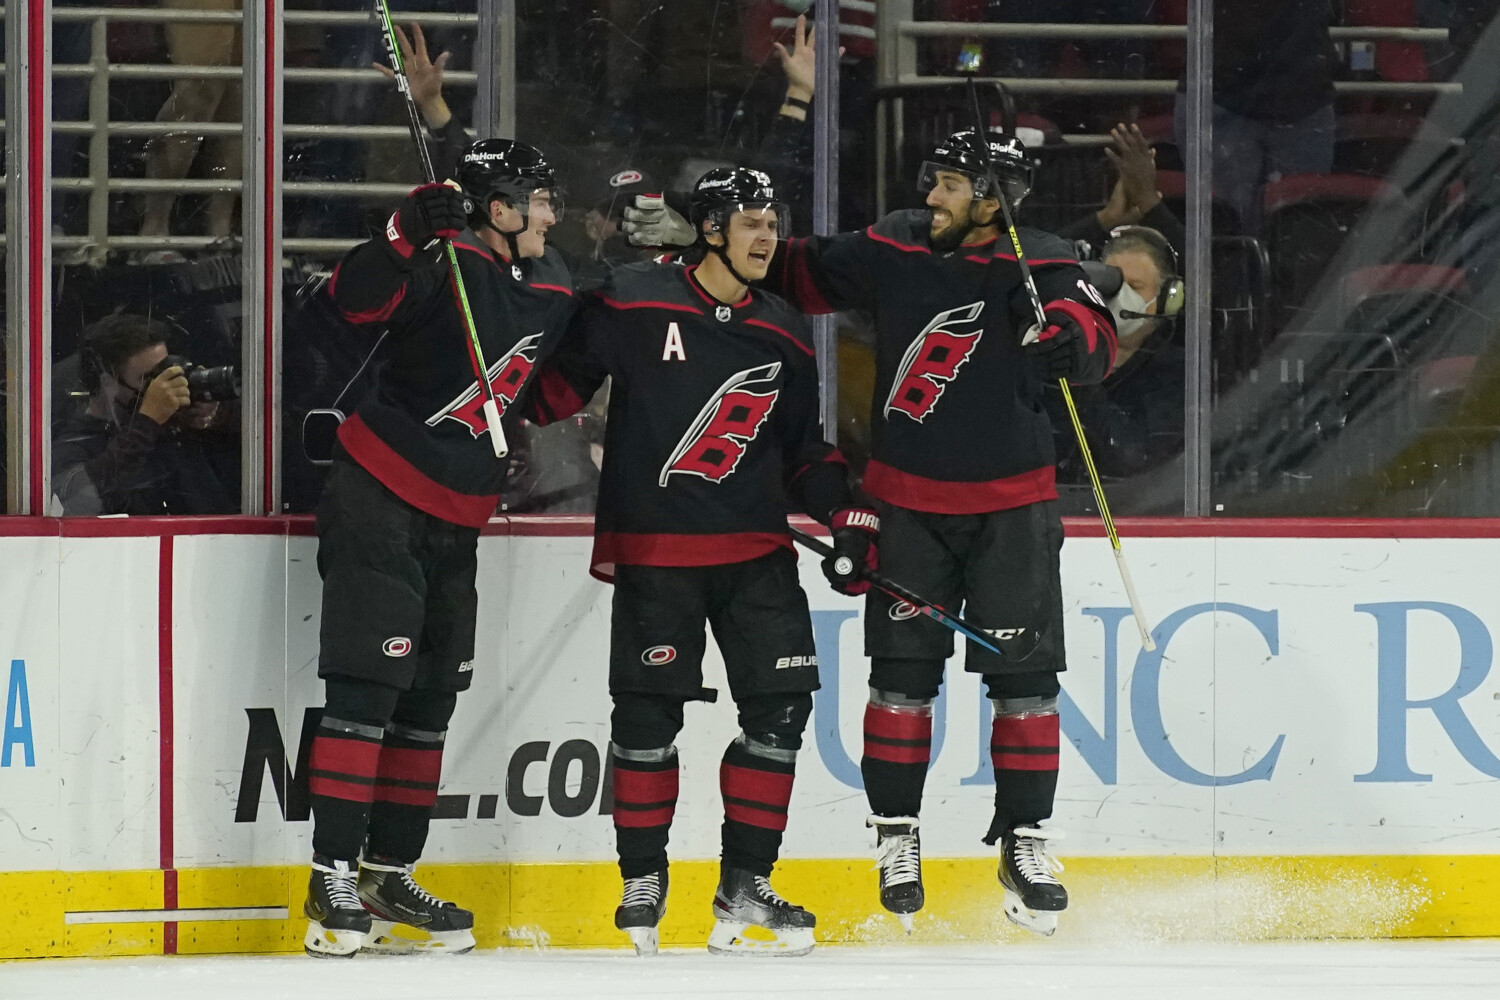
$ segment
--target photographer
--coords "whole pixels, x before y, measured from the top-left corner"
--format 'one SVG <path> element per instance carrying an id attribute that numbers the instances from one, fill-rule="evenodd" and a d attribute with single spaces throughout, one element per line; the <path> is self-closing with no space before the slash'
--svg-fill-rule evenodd
<path id="1" fill-rule="evenodd" d="M 203 398 L 202 377 L 196 393 L 180 364 L 170 364 L 166 343 L 170 328 L 161 322 L 136 315 L 118 314 L 97 322 L 84 333 L 81 364 L 88 404 L 54 431 L 53 447 L 53 491 L 64 515 L 134 514 L 139 515 L 233 513 L 239 509 L 237 485 L 231 480 L 236 466 L 233 405 Z M 199 371 L 224 382 L 225 368 Z M 223 473 L 216 466 L 216 459 L 227 459 Z"/>

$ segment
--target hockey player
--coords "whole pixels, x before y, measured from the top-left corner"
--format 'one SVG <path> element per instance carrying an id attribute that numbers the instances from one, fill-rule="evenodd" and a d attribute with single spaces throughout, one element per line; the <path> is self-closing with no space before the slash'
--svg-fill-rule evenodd
<path id="1" fill-rule="evenodd" d="M 765 273 L 788 219 L 766 175 L 746 168 L 715 168 L 699 178 L 692 193 L 692 218 L 706 253 L 695 266 L 638 264 L 615 269 L 611 284 L 583 306 L 568 339 L 541 373 L 533 405 L 542 423 L 571 413 L 612 377 L 591 572 L 615 585 L 610 656 L 611 726 L 615 826 L 624 892 L 615 919 L 642 954 L 654 954 L 668 889 L 667 840 L 678 794 L 678 752 L 672 742 L 683 725 L 685 702 L 713 697 L 701 686 L 706 620 L 723 655 L 742 730 L 724 753 L 719 777 L 724 804 L 721 871 L 709 951 L 805 954 L 813 947 L 814 914 L 779 897 L 769 882 L 786 824 L 796 756 L 819 682 L 812 628 L 785 519 L 791 507 L 831 526 L 835 547 L 854 569 L 841 576 L 833 556 L 823 564 L 830 583 L 844 593 L 864 592 L 853 572 L 873 563 L 879 523 L 873 511 L 851 503 L 842 455 L 822 440 L 818 418 L 818 377 L 807 323 L 781 300 L 754 287 Z M 773 932 L 774 943 L 744 935 L 751 925 Z"/>
<path id="2" fill-rule="evenodd" d="M 458 692 L 469 687 L 474 654 L 476 549 L 479 529 L 496 509 L 506 465 L 493 454 L 461 314 L 440 240 L 453 240 L 496 400 L 507 408 L 522 390 L 549 331 L 562 331 L 574 310 L 570 276 L 544 241 L 562 210 L 551 168 L 537 149 L 508 139 L 484 139 L 466 149 L 457 172 L 462 191 L 435 183 L 416 188 L 390 218 L 383 235 L 354 248 L 336 269 L 329 286 L 336 306 L 352 323 L 386 331 L 374 387 L 338 432 L 339 445 L 318 511 L 318 566 L 324 581 L 319 666 L 327 701 L 310 757 L 314 857 L 305 911 L 309 921 L 305 950 L 316 956 L 352 956 L 357 950 L 463 952 L 474 946 L 472 913 L 425 891 L 411 876 L 424 847 L 439 781 L 444 738 Z M 397 923 L 416 930 L 393 935 Z"/>
<path id="3" fill-rule="evenodd" d="M 982 674 L 993 706 L 991 753 L 996 782 L 996 808 L 985 842 L 1002 844 L 999 871 L 1006 915 L 1031 930 L 1050 935 L 1068 899 L 1046 844 L 1057 779 L 1059 672 L 1065 669 L 1059 564 L 1062 530 L 1056 506 L 1052 433 L 1040 396 L 1057 379 L 1096 383 L 1111 367 L 1116 336 L 1107 310 L 1063 241 L 1037 230 L 1020 232 L 1045 310 L 1046 324 L 1037 325 L 974 132 L 955 133 L 936 148 L 918 178 L 928 208 L 895 212 L 864 231 L 791 241 L 772 265 L 767 283 L 808 313 L 857 308 L 875 317 L 876 379 L 871 414 L 872 455 L 862 485 L 881 511 L 881 572 L 978 623 L 999 640 L 1003 656 L 970 643 L 965 669 Z M 923 905 L 918 819 L 930 751 L 933 706 L 953 644 L 952 633 L 882 592 L 871 590 L 866 605 L 866 652 L 871 657 L 870 700 L 865 713 L 862 770 L 878 843 L 882 903 L 906 925 Z M 1033 165 L 1015 137 L 992 131 L 988 148 L 1012 207 L 1028 193 Z"/>

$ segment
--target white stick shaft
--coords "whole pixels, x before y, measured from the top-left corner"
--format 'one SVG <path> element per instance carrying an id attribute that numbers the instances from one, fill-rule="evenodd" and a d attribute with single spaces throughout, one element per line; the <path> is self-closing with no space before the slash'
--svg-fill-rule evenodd
<path id="1" fill-rule="evenodd" d="M 482 410 L 493 446 L 495 457 L 504 459 L 508 454 L 508 446 L 501 423 L 501 419 L 496 400 L 492 397 L 486 400 L 482 405 Z"/>
<path id="2" fill-rule="evenodd" d="M 1138 628 L 1143 648 L 1149 651 L 1155 651 L 1156 645 L 1151 634 L 1150 624 L 1145 616 L 1123 553 L 1122 548 L 1116 547 L 1113 550 L 1117 565 L 1133 615 Z"/>

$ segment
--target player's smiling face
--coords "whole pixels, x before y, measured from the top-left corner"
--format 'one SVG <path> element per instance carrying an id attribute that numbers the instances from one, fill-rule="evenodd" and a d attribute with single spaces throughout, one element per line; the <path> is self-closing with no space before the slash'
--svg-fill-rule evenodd
<path id="1" fill-rule="evenodd" d="M 956 247 L 975 223 L 971 221 L 970 210 L 982 205 L 994 208 L 995 202 L 975 202 L 971 178 L 961 172 L 941 170 L 936 174 L 936 182 L 926 197 L 926 204 L 931 211 L 930 240 L 935 247 L 945 249 Z M 987 218 L 991 213 L 981 209 L 976 215 Z"/>
<path id="2" fill-rule="evenodd" d="M 730 218 L 727 230 L 726 254 L 735 270 L 745 278 L 756 281 L 764 278 L 776 249 L 776 243 L 779 233 L 779 221 L 776 210 L 770 207 L 758 207 L 735 212 Z"/>
<path id="3" fill-rule="evenodd" d="M 553 209 L 550 191 L 543 189 L 531 193 L 529 202 L 526 228 L 516 234 L 516 245 L 521 257 L 540 257 L 545 253 L 545 234 L 557 220 Z M 491 202 L 492 218 L 497 228 L 504 232 L 517 232 L 521 226 L 521 213 L 501 200 Z"/>

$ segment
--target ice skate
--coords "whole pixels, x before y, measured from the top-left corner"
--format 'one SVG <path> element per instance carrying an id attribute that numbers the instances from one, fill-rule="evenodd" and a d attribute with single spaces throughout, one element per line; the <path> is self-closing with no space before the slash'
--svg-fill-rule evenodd
<path id="1" fill-rule="evenodd" d="M 669 881 L 668 872 L 664 869 L 645 876 L 625 879 L 622 900 L 615 913 L 615 926 L 628 934 L 638 956 L 652 956 L 658 953 L 658 926 L 664 915 Z"/>
<path id="2" fill-rule="evenodd" d="M 358 880 L 358 894 L 373 920 L 373 932 L 363 948 L 369 952 L 384 954 L 463 954 L 475 948 L 472 913 L 427 892 L 412 877 L 413 867 L 382 859 L 373 859 L 362 862 Z"/>
<path id="3" fill-rule="evenodd" d="M 913 915 L 924 907 L 925 898 L 921 870 L 919 824 L 916 817 L 887 817 L 872 815 L 867 820 L 867 825 L 877 830 L 877 866 L 880 872 L 880 896 L 882 905 L 895 916 L 909 935 L 913 930 Z"/>
<path id="4" fill-rule="evenodd" d="M 357 873 L 347 862 L 331 860 L 320 855 L 314 855 L 304 912 L 309 922 L 304 942 L 305 950 L 309 956 L 351 958 L 360 950 L 372 928 L 372 919 L 362 903 L 356 888 Z"/>
<path id="5" fill-rule="evenodd" d="M 1068 905 L 1067 891 L 1055 876 L 1065 867 L 1047 852 L 1047 841 L 1059 839 L 1062 835 L 1035 827 L 1016 827 L 1002 836 L 1002 857 L 999 864 L 998 877 L 1004 889 L 1004 910 L 1007 917 L 1015 924 L 1040 935 L 1051 936 L 1056 930 L 1059 915 Z"/>
<path id="6" fill-rule="evenodd" d="M 708 951 L 718 955 L 741 954 L 764 956 L 799 956 L 808 954 L 814 947 L 815 916 L 805 909 L 787 902 L 771 888 L 768 877 L 755 875 L 745 870 L 723 866 L 713 905 L 716 922 L 708 940 Z"/>

